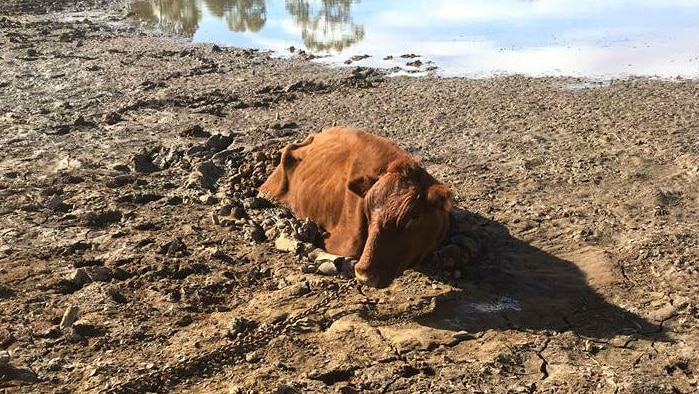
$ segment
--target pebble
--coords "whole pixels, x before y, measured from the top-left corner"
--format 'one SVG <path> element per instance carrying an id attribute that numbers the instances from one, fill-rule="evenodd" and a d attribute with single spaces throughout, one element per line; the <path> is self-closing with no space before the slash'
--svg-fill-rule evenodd
<path id="1" fill-rule="evenodd" d="M 318 268 L 316 265 L 312 264 L 304 264 L 301 268 L 302 273 L 307 274 L 312 274 L 317 272 Z"/>
<path id="2" fill-rule="evenodd" d="M 298 297 L 305 295 L 311 292 L 311 290 L 308 283 L 306 282 L 302 282 L 290 286 L 288 291 L 291 296 Z"/>
<path id="3" fill-rule="evenodd" d="M 79 309 L 77 306 L 71 305 L 66 310 L 63 315 L 62 319 L 59 326 L 61 329 L 65 329 L 71 327 L 76 320 L 78 315 Z"/>
<path id="4" fill-rule="evenodd" d="M 321 252 L 317 253 L 314 259 L 316 264 L 321 264 L 326 262 L 330 262 L 336 265 L 340 265 L 345 260 L 344 256 L 337 255 L 325 252 L 321 250 Z M 316 250 L 313 251 L 316 252 Z"/>
<path id="5" fill-rule="evenodd" d="M 452 335 L 453 338 L 460 341 L 463 340 L 468 340 L 473 339 L 476 337 L 474 335 L 466 331 L 458 331 Z"/>
<path id="6" fill-rule="evenodd" d="M 268 200 L 265 199 L 260 197 L 247 197 L 249 198 L 245 198 L 242 202 L 244 208 L 247 209 L 256 209 L 267 208 L 271 206 L 271 205 Z"/>
<path id="7" fill-rule="evenodd" d="M 275 241 L 275 248 L 281 251 L 295 253 L 299 250 L 301 246 L 301 242 L 295 239 L 291 238 L 285 234 L 281 234 Z"/>
<path id="8" fill-rule="evenodd" d="M 256 323 L 243 317 L 238 316 L 231 319 L 230 323 L 229 321 L 228 332 L 229 336 L 234 337 L 238 334 L 246 332 L 252 329 L 256 326 Z"/>
<path id="9" fill-rule="evenodd" d="M 246 226 L 245 231 L 246 235 L 250 237 L 255 242 L 259 243 L 263 242 L 267 240 L 267 238 L 263 229 L 258 225 L 254 225 L 250 226 Z"/>
<path id="10" fill-rule="evenodd" d="M 334 262 L 330 261 L 326 261 L 319 265 L 317 269 L 318 273 L 329 276 L 336 275 L 338 274 L 338 270 Z"/>
<path id="11" fill-rule="evenodd" d="M 103 116 L 102 121 L 108 125 L 113 125 L 121 121 L 122 117 L 119 113 L 115 112 L 109 112 Z"/>
<path id="12" fill-rule="evenodd" d="M 5 350 L 1 350 L 3 351 L 0 351 L 0 367 L 3 367 L 8 365 L 11 359 L 11 355 L 9 351 Z"/>
<path id="13" fill-rule="evenodd" d="M 149 154 L 145 153 L 140 153 L 133 156 L 132 160 L 134 167 L 134 171 L 141 173 L 150 173 L 155 172 L 161 170 L 157 165 L 153 163 L 152 158 Z"/>
<path id="14" fill-rule="evenodd" d="M 74 283 L 78 286 L 82 286 L 89 283 L 94 282 L 108 282 L 111 278 L 111 271 L 107 268 L 103 266 L 90 266 L 86 267 L 81 267 L 76 269 L 70 279 Z"/>
<path id="15" fill-rule="evenodd" d="M 220 134 L 215 134 L 208 138 L 205 143 L 205 147 L 212 151 L 217 152 L 222 151 L 230 146 L 233 141 L 233 137 Z"/>
<path id="16" fill-rule="evenodd" d="M 255 363 L 261 360 L 262 356 L 262 352 L 258 350 L 257 350 L 249 352 L 245 356 L 245 360 L 250 363 Z"/>
<path id="17" fill-rule="evenodd" d="M 48 361 L 46 367 L 49 371 L 59 371 L 62 367 L 63 361 L 59 356 Z"/>

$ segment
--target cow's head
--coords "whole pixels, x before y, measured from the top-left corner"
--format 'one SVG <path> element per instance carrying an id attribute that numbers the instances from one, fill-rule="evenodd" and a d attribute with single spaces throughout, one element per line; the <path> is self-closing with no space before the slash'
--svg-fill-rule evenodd
<path id="1" fill-rule="evenodd" d="M 406 270 L 418 266 L 445 237 L 449 226 L 449 212 L 452 207 L 451 193 L 445 185 L 439 183 L 414 162 L 396 162 L 391 164 L 383 174 L 376 178 L 364 176 L 351 180 L 348 185 L 349 190 L 363 198 L 365 215 L 368 223 L 368 231 L 366 243 L 359 261 L 355 267 L 356 277 L 362 282 L 374 287 L 381 288 L 389 286 L 393 280 Z"/>

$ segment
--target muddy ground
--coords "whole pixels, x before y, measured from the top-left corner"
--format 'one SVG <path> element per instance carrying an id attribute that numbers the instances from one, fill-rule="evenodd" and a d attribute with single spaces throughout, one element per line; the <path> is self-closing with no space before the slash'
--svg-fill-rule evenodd
<path id="1" fill-rule="evenodd" d="M 389 78 L 373 69 L 319 67 L 301 58 L 279 60 L 255 51 L 186 44 L 127 27 L 123 3 L 9 0 L 0 6 L 0 390 L 14 393 L 143 392 L 298 393 L 302 392 L 433 393 L 694 393 L 699 363 L 697 319 L 697 141 L 699 83 L 695 80 L 630 79 L 592 82 L 569 78 L 500 77 L 491 79 Z M 257 197 L 255 190 L 273 166 L 280 146 L 334 124 L 360 126 L 391 137 L 421 160 L 430 172 L 453 189 L 459 209 L 454 232 L 422 272 L 409 272 L 384 291 L 363 287 L 342 273 L 348 263 L 336 260 L 340 273 L 319 270 L 308 242 L 309 227 Z"/>

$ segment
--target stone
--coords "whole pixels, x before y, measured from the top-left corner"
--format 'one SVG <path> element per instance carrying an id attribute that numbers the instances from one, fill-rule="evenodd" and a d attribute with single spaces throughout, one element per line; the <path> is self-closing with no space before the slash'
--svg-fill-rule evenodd
<path id="1" fill-rule="evenodd" d="M 243 317 L 238 316 L 231 319 L 229 323 L 228 330 L 228 335 L 231 337 L 235 337 L 239 334 L 247 332 L 256 327 L 257 323 L 254 321 L 249 320 Z"/>
<path id="2" fill-rule="evenodd" d="M 56 194 L 54 194 L 47 200 L 47 204 L 48 208 L 54 211 L 66 212 L 70 210 L 70 206 L 64 203 L 64 202 L 60 196 Z"/>
<path id="3" fill-rule="evenodd" d="M 250 363 L 254 363 L 259 362 L 262 358 L 263 353 L 259 350 L 255 350 L 250 352 L 245 355 L 245 360 Z"/>
<path id="4" fill-rule="evenodd" d="M 142 173 L 150 173 L 155 172 L 161 170 L 157 165 L 153 163 L 153 159 L 149 154 L 145 153 L 141 153 L 134 155 L 132 162 L 133 162 L 135 172 Z"/>
<path id="5" fill-rule="evenodd" d="M 249 197 L 242 200 L 242 204 L 245 209 L 257 209 L 268 208 L 272 206 L 270 202 L 264 198 L 258 197 Z"/>
<path id="6" fill-rule="evenodd" d="M 322 251 L 316 254 L 314 260 L 316 264 L 321 264 L 325 262 L 331 262 L 336 265 L 340 265 L 345 260 L 344 256 L 336 255 Z M 316 253 L 316 250 L 312 251 Z"/>
<path id="7" fill-rule="evenodd" d="M 217 152 L 225 150 L 233 141 L 233 137 L 220 134 L 215 134 L 208 138 L 204 144 L 206 148 L 212 151 Z"/>
<path id="8" fill-rule="evenodd" d="M 453 332 L 452 336 L 455 340 L 459 341 L 468 340 L 476 338 L 474 335 L 466 331 L 459 331 L 454 333 Z"/>
<path id="9" fill-rule="evenodd" d="M 186 188 L 195 188 L 200 187 L 205 189 L 214 190 L 219 179 L 223 173 L 223 170 L 211 161 L 206 161 L 198 164 L 190 175 L 186 183 Z"/>
<path id="10" fill-rule="evenodd" d="M 9 365 L 10 359 L 11 361 L 11 356 L 10 352 L 6 350 L 2 350 L 1 352 L 0 350 L 0 368 Z"/>
<path id="11" fill-rule="evenodd" d="M 267 238 L 264 231 L 261 226 L 255 224 L 255 225 L 250 226 L 246 226 L 245 231 L 246 235 L 250 238 L 255 242 L 259 243 L 263 242 L 267 240 Z"/>
<path id="12" fill-rule="evenodd" d="M 313 222 L 307 219 L 294 226 L 296 234 L 296 238 L 303 242 L 312 243 L 317 239 L 319 232 L 318 226 Z"/>
<path id="13" fill-rule="evenodd" d="M 111 271 L 107 268 L 103 266 L 97 265 L 93 266 L 84 267 L 88 276 L 91 281 L 104 282 L 111 280 Z"/>
<path id="14" fill-rule="evenodd" d="M 89 276 L 84 266 L 75 270 L 69 279 L 69 280 L 75 284 L 79 287 L 81 287 L 91 281 Z"/>
<path id="15" fill-rule="evenodd" d="M 81 267 L 76 269 L 72 275 L 69 280 L 79 287 L 83 287 L 82 286 L 92 282 L 108 282 L 111 278 L 111 270 L 103 266 L 88 266 L 86 267 Z"/>
<path id="16" fill-rule="evenodd" d="M 70 328 L 77 319 L 79 308 L 74 305 L 70 305 L 65 311 L 59 326 L 62 329 Z"/>
<path id="17" fill-rule="evenodd" d="M 275 248 L 281 251 L 288 252 L 297 253 L 301 247 L 302 243 L 295 239 L 291 238 L 287 235 L 282 233 L 275 241 Z"/>
<path id="18" fill-rule="evenodd" d="M 329 276 L 336 275 L 338 274 L 338 270 L 334 262 L 330 261 L 325 261 L 319 265 L 317 269 L 318 273 Z"/>

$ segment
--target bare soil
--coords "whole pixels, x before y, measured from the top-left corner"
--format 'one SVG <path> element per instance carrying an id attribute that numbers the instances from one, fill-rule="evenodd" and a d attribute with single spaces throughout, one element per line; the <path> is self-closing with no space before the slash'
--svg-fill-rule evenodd
<path id="1" fill-rule="evenodd" d="M 9 0 L 0 6 L 0 390 L 13 393 L 127 392 L 298 393 L 302 392 L 379 393 L 687 393 L 696 391 L 698 367 L 697 276 L 699 81 L 634 78 L 608 81 L 510 76 L 482 80 L 392 77 L 373 69 L 320 67 L 302 58 L 282 60 L 250 50 L 188 44 L 131 28 L 123 22 L 125 10 L 120 2 Z M 256 197 L 256 188 L 274 166 L 279 147 L 333 124 L 359 126 L 393 138 L 454 191 L 459 209 L 454 232 L 422 272 L 409 272 L 384 291 L 363 287 L 342 273 L 326 275 L 316 271 L 305 243 L 288 253 L 275 247 L 276 229 L 303 229 L 288 213 Z"/>

